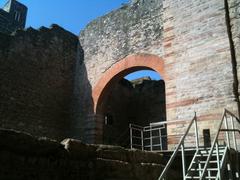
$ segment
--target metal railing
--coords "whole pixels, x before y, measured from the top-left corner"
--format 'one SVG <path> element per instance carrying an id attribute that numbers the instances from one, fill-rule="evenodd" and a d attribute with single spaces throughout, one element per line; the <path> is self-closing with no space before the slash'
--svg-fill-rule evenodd
<path id="1" fill-rule="evenodd" d="M 145 127 L 133 124 L 129 124 L 130 134 L 130 148 L 133 149 L 138 149 L 150 151 L 175 150 L 175 148 L 178 144 L 180 139 L 184 135 L 189 124 L 191 120 L 176 120 L 172 121 L 165 121 L 153 123 L 150 123 L 150 125 Z M 192 150 L 196 146 L 192 147 L 192 144 L 196 142 L 195 134 L 198 132 L 192 132 L 192 131 L 188 133 L 188 137 L 185 140 L 186 145 L 188 145 L 188 150 Z M 199 136 L 198 135 L 199 140 L 203 139 L 203 137 Z"/>
<path id="2" fill-rule="evenodd" d="M 173 162 L 176 157 L 178 152 L 181 151 L 182 157 L 182 162 L 183 178 L 186 174 L 186 167 L 185 150 L 185 140 L 191 129 L 193 125 L 194 126 L 195 132 L 195 147 L 196 151 L 198 150 L 199 146 L 199 141 L 197 125 L 197 121 L 196 112 L 193 118 L 189 124 L 187 129 L 185 133 L 181 138 L 179 143 L 175 149 L 173 153 L 168 162 L 159 178 L 159 180 L 161 180 L 166 179 L 168 171 Z"/>
<path id="3" fill-rule="evenodd" d="M 219 151 L 219 145 L 220 137 L 219 139 L 220 132 L 225 132 L 226 141 L 226 145 L 228 149 L 234 149 L 236 152 L 239 149 L 237 140 L 236 136 L 236 132 L 238 132 L 240 135 L 239 127 L 240 123 L 239 118 L 229 111 L 225 109 L 224 110 L 221 121 L 220 121 L 218 129 L 215 137 L 213 142 L 208 156 L 203 170 L 202 174 L 200 178 L 201 180 L 205 179 L 205 178 L 207 174 L 207 168 L 209 167 L 210 161 L 213 155 L 214 150 L 216 152 L 217 160 L 217 164 L 218 170 L 217 179 L 221 180 L 224 166 L 223 168 L 223 162 L 220 162 Z M 237 172 L 236 176 L 239 177 L 239 172 Z M 239 171 L 239 164 L 238 165 L 238 171 Z M 229 128 L 229 124 L 230 122 L 230 126 Z M 224 127 L 224 128 L 221 127 L 225 126 Z M 239 163 L 238 161 L 236 162 Z M 224 126 L 223 124 L 224 122 Z"/>
<path id="4" fill-rule="evenodd" d="M 199 173 L 199 179 L 205 179 L 207 173 L 209 176 L 209 169 L 211 160 L 214 152 L 217 164 L 217 173 L 216 177 L 221 180 L 221 178 L 224 168 L 228 162 L 228 149 L 232 149 L 236 151 L 240 150 L 240 122 L 239 118 L 229 111 L 225 109 L 220 122 L 216 133 L 214 137 L 213 141 L 209 150 L 207 150 L 208 146 L 204 142 L 204 136 L 202 137 L 198 134 L 199 130 L 197 121 L 196 112 L 192 120 L 188 120 L 167 121 L 162 122 L 152 123 L 148 126 L 143 127 L 138 125 L 130 124 L 130 145 L 131 149 L 135 148 L 143 150 L 158 151 L 165 150 L 164 144 L 169 149 L 169 145 L 175 148 L 173 153 L 158 180 L 166 179 L 171 166 L 178 153 L 181 153 L 182 157 L 182 171 L 183 177 L 187 177 L 190 169 L 186 169 L 186 164 L 185 151 L 190 150 L 196 154 L 202 150 L 206 149 L 207 155 L 207 159 L 204 163 Z M 239 177 L 239 161 L 237 166 L 238 172 L 236 172 L 236 177 Z M 179 130 L 180 130 L 185 132 L 181 134 Z M 238 133 L 239 137 L 237 139 L 236 134 Z M 224 153 L 222 153 L 223 148 L 224 146 Z M 172 129 L 171 124 L 172 124 L 174 129 Z M 175 140 L 180 139 L 179 142 Z M 167 130 L 171 131 L 170 134 Z M 193 157 L 192 161 L 195 162 Z M 202 129 L 201 125 L 199 129 Z"/>
<path id="5" fill-rule="evenodd" d="M 137 149 L 154 151 L 159 150 L 163 150 L 163 145 L 164 137 L 166 137 L 166 135 L 164 135 L 164 130 L 165 132 L 166 128 L 165 124 L 158 124 L 160 125 L 151 124 L 148 126 L 143 127 L 138 125 L 131 124 L 129 125 L 130 131 L 130 147 L 131 149 L 135 148 Z"/>

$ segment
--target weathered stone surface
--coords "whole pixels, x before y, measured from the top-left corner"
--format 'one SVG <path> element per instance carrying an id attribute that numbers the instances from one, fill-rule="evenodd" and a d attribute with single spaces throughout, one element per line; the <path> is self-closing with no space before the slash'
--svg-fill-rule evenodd
<path id="1" fill-rule="evenodd" d="M 85 92 L 89 92 L 89 85 L 92 90 L 105 71 L 121 59 L 130 54 L 143 53 L 149 53 L 160 55 L 163 53 L 161 48 L 162 40 L 161 42 L 162 32 L 162 1 L 160 0 L 154 0 L 152 1 L 144 1 L 144 3 L 134 3 L 131 5 L 123 5 L 121 8 L 91 22 L 81 33 L 80 38 L 80 42 L 84 50 L 84 62 L 76 75 L 80 77 L 77 84 L 78 85 L 77 89 L 83 88 L 77 95 L 82 103 L 82 104 L 86 104 L 82 113 L 86 116 L 80 121 L 84 127 L 89 122 L 91 122 L 93 109 L 93 104 L 91 94 Z M 94 142 L 91 136 L 95 133 L 89 131 L 85 133 L 85 139 L 90 142 Z M 86 69 L 85 76 L 83 76 L 82 69 Z M 82 78 L 86 76 L 88 80 L 85 84 L 86 78 Z M 95 123 L 95 127 L 99 128 Z"/>
<path id="2" fill-rule="evenodd" d="M 228 0 L 225 2 L 228 2 L 229 14 L 230 19 L 229 21 L 230 27 L 229 27 L 231 31 L 232 39 L 234 47 L 233 48 L 235 53 L 236 59 L 235 58 L 236 63 L 234 68 L 236 68 L 237 72 L 236 77 L 237 75 L 237 80 L 240 81 L 240 45 L 240 4 L 239 0 Z M 240 87 L 239 84 L 237 88 L 236 86 L 236 91 L 238 88 L 238 95 L 240 91 Z"/>
<path id="3" fill-rule="evenodd" d="M 4 165 L 0 169 L 0 179 L 11 179 L 18 180 L 22 179 L 41 180 L 81 179 L 88 180 L 104 180 L 108 179 L 129 180 L 137 179 L 135 180 L 157 179 L 163 169 L 165 163 L 166 163 L 162 155 L 154 153 L 127 150 L 119 147 L 100 145 L 91 145 L 83 144 L 81 141 L 72 139 L 65 139 L 61 144 L 53 140 L 37 138 L 30 135 L 14 131 L 0 129 L 0 163 Z"/>
<path id="4" fill-rule="evenodd" d="M 135 150 L 128 150 L 118 146 L 111 146 L 103 145 L 99 145 L 97 151 L 97 157 L 104 159 L 117 160 L 126 162 L 139 163 L 145 163 L 150 162 L 158 164 L 165 164 L 165 162 L 162 154 L 159 154 L 145 151 Z"/>
<path id="5" fill-rule="evenodd" d="M 60 140 L 67 137 L 73 137 L 73 122 L 71 119 L 71 108 L 73 89 L 74 74 L 79 42 L 76 36 L 54 24 L 50 29 L 42 27 L 38 30 L 30 28 L 23 31 L 21 30 L 17 31 L 15 35 L 10 36 L 1 34 L 0 37 L 0 120 L 0 127 L 26 131 L 34 135 L 46 136 Z"/>
<path id="6" fill-rule="evenodd" d="M 56 155 L 61 153 L 64 151 L 64 147 L 56 141 L 46 138 L 37 138 L 32 136 L 32 135 L 24 133 L 17 131 L 2 129 L 0 129 L 0 144 L 1 150 L 6 150 L 12 152 L 30 156 L 31 155 L 43 156 Z"/>
<path id="7" fill-rule="evenodd" d="M 121 79 L 119 82 L 115 82 L 113 86 L 106 94 L 106 98 L 102 102 L 102 108 L 101 110 L 105 116 L 110 115 L 112 120 L 111 124 L 105 123 L 103 126 L 103 143 L 108 144 L 126 146 L 128 147 L 129 143 L 129 123 L 133 124 L 137 124 L 141 126 L 148 126 L 152 122 L 166 121 L 165 102 L 165 86 L 163 81 L 155 81 L 148 78 L 143 80 L 139 79 L 138 82 L 131 82 L 125 79 Z"/>
<path id="8" fill-rule="evenodd" d="M 151 67 L 145 64 L 135 69 L 154 69 L 152 59 L 161 62 L 158 68 L 165 82 L 167 120 L 184 120 L 191 119 L 196 111 L 199 120 L 200 130 L 209 129 L 214 133 L 224 107 L 237 113 L 236 91 L 237 87 L 234 75 L 239 75 L 239 0 L 228 0 L 231 28 L 236 56 L 236 64 L 232 65 L 226 22 L 226 8 L 223 0 L 179 0 L 153 0 L 149 1 L 135 0 L 110 13 L 91 22 L 80 34 L 79 38 L 56 25 L 49 29 L 43 27 L 38 30 L 30 28 L 24 31 L 17 31 L 15 35 L 8 36 L 0 34 L 0 119 L 1 127 L 27 131 L 35 135 L 47 136 L 60 140 L 70 136 L 89 142 L 101 142 L 103 138 L 103 114 L 96 114 L 95 101 L 92 93 L 101 78 L 114 67 L 123 68 L 118 63 L 130 58 L 134 63 L 126 64 L 126 68 L 116 74 L 131 69 L 130 65 L 136 65 L 136 59 L 142 57 L 146 61 L 151 62 Z M 174 124 L 168 127 L 168 133 L 179 132 L 183 126 Z M 106 83 L 99 95 L 108 87 Z M 235 65 L 238 72 L 233 73 Z M 79 44 L 79 39 L 83 48 Z"/>
<path id="9" fill-rule="evenodd" d="M 88 84 L 94 89 L 99 80 L 120 61 L 130 55 L 134 55 L 143 53 L 157 55 L 164 61 L 164 79 L 166 87 L 166 102 L 167 120 L 183 120 L 192 119 L 195 110 L 199 119 L 200 133 L 204 129 L 210 129 L 214 134 L 216 126 L 220 120 L 223 108 L 227 108 L 237 114 L 238 106 L 233 91 L 233 76 L 229 42 L 225 18 L 226 10 L 224 5 L 224 1 L 215 0 L 211 1 L 205 0 L 189 0 L 178 1 L 172 0 L 154 0 L 152 1 L 136 1 L 91 22 L 81 33 L 79 38 L 84 50 L 84 62 L 82 65 L 87 72 Z M 92 120 L 95 127 L 87 132 L 90 141 L 96 141 L 100 127 L 99 119 L 100 115 L 94 119 L 90 114 L 83 120 L 90 123 Z M 87 104 L 93 104 L 91 96 L 85 93 L 79 94 L 80 99 Z M 237 16 L 239 4 L 237 0 L 231 0 L 236 5 L 231 6 L 233 16 Z M 239 31 L 237 29 L 238 23 L 235 19 L 231 22 L 234 24 L 235 43 L 239 39 L 237 35 Z M 168 132 L 178 132 L 178 127 L 174 125 L 168 126 Z M 87 113 L 93 112 L 93 109 L 84 111 Z M 90 107 L 92 106 L 86 106 L 86 109 Z"/>
<path id="10" fill-rule="evenodd" d="M 61 143 L 71 156 L 71 158 L 76 159 L 84 160 L 88 160 L 95 159 L 96 157 L 96 151 L 97 147 L 91 145 L 85 144 L 78 140 L 72 139 L 66 139 L 61 142 Z"/>
<path id="11" fill-rule="evenodd" d="M 10 34 L 14 32 L 18 29 L 22 29 L 25 27 L 26 21 L 27 11 L 27 7 L 19 2 L 17 1 L 8 0 L 8 1 L 2 9 L 0 9 L 0 32 Z"/>

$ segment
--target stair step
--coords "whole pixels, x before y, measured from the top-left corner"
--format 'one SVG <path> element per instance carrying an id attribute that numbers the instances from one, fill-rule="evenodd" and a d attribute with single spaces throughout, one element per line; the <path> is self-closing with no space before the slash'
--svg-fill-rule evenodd
<path id="1" fill-rule="evenodd" d="M 199 157 L 200 156 L 208 156 L 210 154 L 208 153 L 198 153 L 195 155 Z M 219 152 L 219 154 L 218 155 L 221 156 L 225 153 L 223 152 Z M 211 155 L 213 156 L 217 156 L 217 152 L 216 154 L 215 152 Z"/>
<path id="2" fill-rule="evenodd" d="M 210 152 L 211 151 L 200 150 L 202 151 L 198 151 L 198 153 L 205 154 L 209 154 Z M 217 152 L 222 153 L 224 152 L 224 149 L 218 149 L 220 150 Z M 214 149 L 213 153 L 217 153 L 216 149 L 215 151 Z"/>
<path id="3" fill-rule="evenodd" d="M 200 157 L 206 157 L 210 155 L 208 154 L 198 154 L 195 156 Z M 217 154 L 212 154 L 212 158 L 213 157 L 217 156 Z M 222 156 L 224 154 L 219 153 L 219 156 Z"/>
<path id="4" fill-rule="evenodd" d="M 200 151 L 197 153 L 204 154 L 209 154 L 209 151 Z M 219 154 L 223 154 L 224 152 L 224 150 L 219 150 Z M 216 154 L 217 151 L 213 151 L 213 154 Z"/>
<path id="5" fill-rule="evenodd" d="M 195 163 L 200 164 L 198 163 L 202 164 L 205 164 L 206 162 L 207 161 L 203 161 L 199 160 L 201 161 L 193 161 L 194 164 L 197 164 Z M 217 164 L 217 160 L 212 160 L 208 162 L 210 163 L 208 164 Z M 221 164 L 221 161 L 220 162 Z"/>
<path id="6" fill-rule="evenodd" d="M 200 179 L 200 177 L 198 176 L 185 176 L 185 179 Z M 212 176 L 206 176 L 205 179 L 216 179 L 216 177 Z"/>
<path id="7" fill-rule="evenodd" d="M 201 170 L 202 172 L 203 168 L 199 169 L 200 168 L 191 168 L 190 171 L 197 171 Z M 216 168 L 207 168 L 207 171 L 218 171 L 218 169 Z"/>
<path id="8" fill-rule="evenodd" d="M 197 149 L 201 151 L 202 150 L 206 150 L 210 151 L 212 149 L 209 147 L 205 148 L 207 147 L 201 147 L 203 148 L 199 148 Z M 221 150 L 225 149 L 226 146 L 218 146 L 218 149 Z M 214 148 L 214 150 L 215 150 L 215 149 Z"/>

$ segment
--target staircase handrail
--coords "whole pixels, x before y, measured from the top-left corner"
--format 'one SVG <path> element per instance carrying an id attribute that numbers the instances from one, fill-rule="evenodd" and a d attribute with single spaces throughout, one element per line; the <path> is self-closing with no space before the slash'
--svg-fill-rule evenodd
<path id="1" fill-rule="evenodd" d="M 235 118 L 240 125 L 240 123 L 239 118 L 232 113 L 226 109 L 224 109 L 224 110 L 221 121 L 220 121 L 218 129 L 213 142 L 210 150 L 209 153 L 208 157 L 204 166 L 204 168 L 201 176 L 200 179 L 201 180 L 205 179 L 206 173 L 207 173 L 207 169 L 209 165 L 210 160 L 212 156 L 213 152 L 215 148 L 215 146 L 218 146 L 217 141 L 218 143 L 218 138 L 220 133 L 223 122 L 227 114 L 231 115 L 231 116 L 235 117 Z M 218 163 L 219 165 L 219 162 Z M 221 177 L 220 178 L 221 180 Z"/>
<path id="2" fill-rule="evenodd" d="M 166 173 L 167 173 L 175 158 L 176 157 L 178 152 L 179 152 L 180 148 L 184 146 L 184 141 L 190 130 L 193 124 L 193 123 L 197 121 L 196 112 L 195 113 L 195 114 L 193 118 L 189 124 L 187 129 L 185 133 L 181 138 L 178 144 L 171 157 L 160 176 L 159 179 L 160 180 L 164 179 L 166 177 Z M 182 175 L 185 176 L 185 175 L 186 174 Z"/>

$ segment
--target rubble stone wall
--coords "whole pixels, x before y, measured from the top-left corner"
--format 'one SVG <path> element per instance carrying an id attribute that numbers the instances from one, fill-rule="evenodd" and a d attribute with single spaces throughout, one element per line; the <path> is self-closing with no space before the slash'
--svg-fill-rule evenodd
<path id="1" fill-rule="evenodd" d="M 19 132 L 0 129 L 0 162 L 3 166 L 0 169 L 0 179 L 30 180 L 58 180 L 65 179 L 74 180 L 78 179 L 89 180 L 105 180 L 109 179 L 124 180 L 135 180 L 158 179 L 158 178 L 166 163 L 166 159 L 161 154 L 124 149 L 120 147 L 97 145 L 90 145 L 84 144 L 79 141 L 71 139 L 66 139 L 60 143 L 50 139 L 42 138 L 37 138 L 30 135 Z M 173 171 L 170 173 L 175 176 L 170 179 L 177 179 L 177 172 Z"/>
<path id="2" fill-rule="evenodd" d="M 73 97 L 73 87 L 75 67 L 79 45 L 78 37 L 54 24 L 50 29 L 42 27 L 38 30 L 30 28 L 26 30 L 19 30 L 15 34 L 10 36 L 1 34 L 0 37 L 0 127 L 19 130 L 28 132 L 34 135 L 45 136 L 57 139 L 61 139 L 67 137 L 72 137 L 72 127 L 74 127 L 71 117 L 71 105 Z"/>

